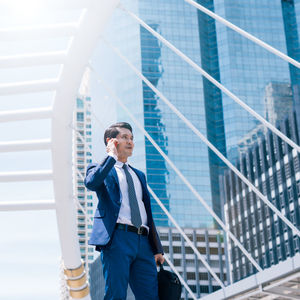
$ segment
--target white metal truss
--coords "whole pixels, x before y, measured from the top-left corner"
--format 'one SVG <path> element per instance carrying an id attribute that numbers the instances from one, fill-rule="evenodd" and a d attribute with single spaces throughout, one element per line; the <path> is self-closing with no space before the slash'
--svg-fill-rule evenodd
<path id="1" fill-rule="evenodd" d="M 221 220 L 208 205 L 195 189 L 170 159 L 162 150 L 158 145 L 134 116 L 130 111 L 124 104 L 108 86 L 99 77 L 94 70 L 97 77 L 99 83 L 103 86 L 113 99 L 115 99 L 119 105 L 123 108 L 139 129 L 149 140 L 156 149 L 163 157 L 177 174 L 201 203 L 209 212 L 215 219 L 220 225 L 223 229 L 231 238 L 234 242 L 251 262 L 259 271 L 262 271 L 261 267 L 257 263 L 232 233 L 227 229 L 225 225 Z M 171 215 L 159 201 L 158 197 L 153 193 L 154 198 L 160 206 L 180 232 L 184 238 L 195 252 L 195 253 L 222 288 L 224 288 L 223 284 L 198 251 L 184 233 L 178 226 L 176 222 Z"/>
<path id="2" fill-rule="evenodd" d="M 231 162 L 211 143 L 208 140 L 180 111 L 148 80 L 145 76 L 130 63 L 128 59 L 121 54 L 120 51 L 111 45 L 106 41 L 106 43 L 121 59 L 125 61 L 128 66 L 145 82 L 148 86 L 151 89 L 159 96 L 161 100 L 165 102 L 176 115 L 199 137 L 221 160 L 259 197 L 270 209 L 290 227 L 294 234 L 300 236 L 300 232 L 293 223 L 284 216 L 278 208 L 269 201 L 267 197 L 260 192 L 258 188 L 254 186 Z M 177 54 L 181 57 L 186 56 L 144 22 L 132 13 L 123 8 L 127 12 L 135 19 L 139 22 L 138 23 L 150 32 L 156 37 L 170 48 Z M 281 138 L 292 146 L 298 151 L 300 151 L 300 146 L 299 146 L 289 139 L 282 133 L 272 125 L 263 118 L 254 112 L 265 123 L 272 128 L 272 131 L 276 130 L 276 134 L 280 136 Z M 214 84 L 222 87 L 222 90 L 225 89 L 231 94 L 226 88 L 208 74 L 201 68 L 193 62 L 197 66 L 197 70 L 202 73 L 205 77 L 209 77 Z M 222 226 L 218 220 L 218 216 L 214 217 L 221 226 Z M 239 99 L 246 107 L 247 105 Z M 233 97 L 237 98 L 236 96 Z"/>
<path id="3" fill-rule="evenodd" d="M 291 228 L 294 234 L 300 236 L 300 232 L 258 189 L 217 150 L 195 127 L 188 119 L 184 117 L 160 91 L 155 88 L 145 76 L 130 63 L 128 59 L 121 54 L 119 50 L 115 48 L 107 42 L 105 43 L 122 59 L 126 62 L 133 71 L 159 96 L 161 100 L 165 102 L 186 124 L 202 141 L 206 143 L 209 148 L 216 153 L 219 158 L 243 180 L 259 197 L 267 205 Z M 297 151 L 300 152 L 300 147 L 258 114 L 235 95 L 208 74 L 188 57 L 170 43 L 133 13 L 120 6 L 125 11 L 143 27 L 151 33 L 165 45 L 175 52 L 179 56 L 236 102 L 257 119 L 262 122 L 264 126 L 268 128 Z M 260 279 L 260 275 L 270 270 L 263 271 L 256 262 L 235 238 L 230 231 L 228 231 L 222 222 L 208 206 L 205 202 L 189 183 L 176 167 L 158 146 L 155 142 L 138 122 L 125 106 L 107 86 L 100 78 L 99 81 L 118 103 L 126 111 L 137 126 L 144 134 L 180 177 L 204 206 L 239 247 L 256 268 L 260 271 L 257 275 Z M 270 46 L 238 28 L 235 28 L 233 24 L 227 25 L 258 44 L 266 49 L 298 67 L 300 66 L 300 63 L 296 61 Z M 273 290 L 260 290 L 265 295 L 275 295 L 284 296 L 274 286 Z M 220 296 L 223 292 L 223 296 L 218 299 L 232 299 L 227 296 L 223 284 L 223 290 L 219 291 Z M 171 221 L 176 225 L 169 213 L 164 209 L 163 205 L 160 205 Z M 159 205 L 159 200 L 150 188 L 149 190 Z M 295 292 L 293 288 L 287 287 L 284 292 Z M 289 295 L 285 298 L 294 299 L 294 295 Z M 186 1 L 192 4 L 193 1 Z"/>
<path id="4" fill-rule="evenodd" d="M 0 96 L 54 91 L 53 106 L 33 109 L 20 109 L 12 111 L 0 111 L 0 122 L 3 123 L 27 120 L 51 119 L 51 139 L 27 140 L 21 140 L 6 142 L 0 142 L 0 153 L 12 153 L 20 151 L 31 151 L 51 149 L 52 155 L 52 170 L 48 170 L 5 172 L 0 172 L 0 182 L 18 182 L 38 180 L 53 180 L 55 200 L 9 201 L 0 201 L 0 211 L 34 210 L 55 209 L 56 213 L 63 261 L 71 298 L 90 299 L 88 284 L 86 280 L 86 276 L 80 254 L 77 232 L 76 215 L 76 206 L 73 201 L 72 180 L 72 130 L 69 126 L 72 122 L 74 106 L 78 90 L 83 73 L 100 34 L 119 1 L 115 0 L 106 0 L 102 1 L 92 0 L 82 1 L 76 0 L 68 1 L 43 1 L 49 10 L 66 10 L 70 11 L 74 9 L 81 11 L 80 18 L 77 22 L 68 22 L 37 26 L 19 27 L 0 29 L 0 40 L 5 41 L 26 41 L 65 37 L 69 39 L 68 47 L 61 51 L 47 51 L 40 53 L 30 53 L 7 56 L 0 56 L 0 68 L 10 69 L 17 68 L 22 72 L 22 68 L 50 65 L 61 65 L 61 70 L 57 78 L 5 83 L 0 84 Z M 19 5 L 18 1 L 12 0 L 10 4 Z"/>
<path id="5" fill-rule="evenodd" d="M 11 95 L 49 91 L 55 91 L 53 106 L 44 108 L 30 109 L 24 109 L 0 112 L 0 122 L 13 122 L 23 120 L 51 119 L 52 123 L 51 139 L 27 140 L 22 140 L 7 142 L 0 142 L 0 153 L 12 153 L 20 151 L 31 151 L 51 149 L 52 153 L 52 170 L 0 172 L 0 182 L 12 182 L 40 180 L 53 180 L 54 186 L 55 200 L 38 200 L 22 202 L 0 202 L 0 211 L 56 209 L 60 242 L 65 271 L 70 289 L 71 296 L 83 299 L 90 299 L 87 283 L 84 279 L 84 268 L 80 258 L 76 221 L 76 207 L 74 203 L 72 179 L 72 128 L 73 108 L 81 78 L 97 39 L 112 12 L 120 0 L 107 0 L 103 1 L 93 0 L 68 0 L 60 2 L 54 1 L 47 6 L 52 9 L 83 9 L 79 22 L 73 23 L 62 23 L 46 25 L 35 27 L 0 29 L 0 40 L 7 41 L 40 39 L 41 35 L 53 38 L 62 37 L 70 37 L 69 47 L 62 51 L 54 51 L 6 56 L 0 57 L 0 68 L 18 68 L 49 65 L 53 64 L 62 66 L 59 76 L 54 79 L 44 79 L 0 84 L 0 95 Z M 117 97 L 112 95 L 129 114 L 137 125 L 171 166 L 192 192 L 217 221 L 256 268 L 260 272 L 226 288 L 220 280 L 150 188 L 151 194 L 183 236 L 218 283 L 223 289 L 201 299 L 249 299 L 256 296 L 272 295 L 287 299 L 299 299 L 300 259 L 299 254 L 269 269 L 263 271 L 257 263 L 202 198 L 198 193 L 133 116 Z M 293 230 L 294 234 L 300 235 L 299 230 L 246 178 L 179 112 L 164 95 L 157 90 L 153 85 L 122 56 L 118 50 L 111 47 L 137 74 L 194 132 Z M 125 11 L 141 25 L 156 37 L 251 114 L 291 146 L 300 152 L 300 147 L 288 138 L 207 73 L 190 59 L 135 15 L 121 7 Z M 271 52 L 299 68 L 300 63 L 289 57 L 191 0 L 184 0 L 192 5 Z M 180 275 L 180 279 L 194 300 L 195 297 Z M 175 273 L 178 273 L 167 257 L 168 263 Z M 75 204 L 85 213 L 79 202 Z"/>
<path id="6" fill-rule="evenodd" d="M 178 224 L 151 188 L 150 186 L 147 186 L 150 193 L 161 208 L 164 211 L 168 218 L 175 226 L 186 241 L 187 243 L 193 250 L 199 259 L 203 264 L 209 271 L 219 285 L 223 288 L 225 287 L 219 278 L 209 265 L 204 257 L 200 253 L 189 238 Z M 173 272 L 176 273 L 180 280 L 180 281 L 191 297 L 195 300 L 197 299 L 183 278 L 176 269 L 176 268 L 165 254 L 164 256 L 166 261 L 170 267 Z M 74 200 L 79 209 L 83 212 L 87 219 L 89 224 L 92 225 L 92 222 L 85 210 L 75 196 Z M 82 141 L 87 151 L 91 151 L 86 146 L 85 139 L 79 131 L 74 128 L 73 129 L 76 133 L 78 138 Z M 84 178 L 81 172 L 77 171 L 78 177 L 84 182 Z M 91 109 L 92 116 L 93 114 L 101 127 L 103 125 Z"/>
<path id="7" fill-rule="evenodd" d="M 209 16 L 235 31 L 246 38 L 257 44 L 268 51 L 276 55 L 289 63 L 293 64 L 295 67 L 300 68 L 300 63 L 292 58 L 271 46 L 244 30 L 225 19 L 221 17 L 215 13 L 196 2 L 192 0 L 183 0 L 186 2 L 190 4 Z"/>
<path id="8" fill-rule="evenodd" d="M 159 40 L 170 49 L 186 62 L 198 72 L 202 74 L 203 76 L 217 87 L 228 96 L 242 107 L 265 126 L 296 150 L 300 153 L 300 146 L 290 139 L 275 127 L 262 117 L 244 102 L 219 82 L 211 76 L 202 68 L 186 55 L 172 44 L 156 31 L 146 24 L 146 23 L 133 13 L 128 10 L 124 7 L 120 6 L 122 10 L 126 12 L 130 16 L 134 19 L 143 27 Z"/>
<path id="9" fill-rule="evenodd" d="M 165 102 L 176 115 L 199 137 L 221 160 L 254 192 L 271 210 L 289 226 L 294 234 L 300 236 L 300 232 L 296 226 L 288 219 L 283 215 L 279 209 L 269 201 L 267 197 L 260 192 L 231 162 L 211 143 L 208 140 L 180 111 L 155 87 L 151 83 L 145 76 L 130 63 L 128 59 L 121 54 L 119 50 L 115 48 L 106 41 L 106 43 L 120 58 L 124 60 L 129 67 L 159 96 L 161 100 Z M 222 91 L 226 90 L 234 100 L 238 99 L 242 103 L 240 103 L 247 111 L 251 110 L 257 117 L 266 126 L 286 142 L 289 144 L 299 152 L 300 152 L 300 146 L 296 144 L 288 138 L 272 125 L 249 107 L 246 104 L 233 94 L 196 64 L 154 30 L 134 14 L 122 7 L 122 9 L 135 19 L 142 26 L 181 57 L 185 60 L 192 63 L 200 73 L 221 89 Z M 215 218 L 220 225 L 222 226 L 219 221 Z"/>
<path id="10" fill-rule="evenodd" d="M 294 234 L 300 236 L 299 230 L 275 207 L 267 198 L 224 157 L 183 115 L 172 105 L 170 101 L 147 80 L 140 71 L 135 68 L 120 52 L 119 50 L 115 48 L 106 41 L 104 42 L 122 59 L 126 62 L 135 73 L 159 96 L 199 137 L 244 181 L 284 222 L 291 228 Z M 141 129 L 153 145 L 166 160 L 181 178 L 185 182 L 193 193 L 193 189 L 183 176 L 180 176 L 179 171 L 158 146 L 137 122 L 129 111 L 114 94 L 113 96 L 118 102 L 118 104 L 122 106 L 134 121 L 137 126 Z M 176 48 L 136 16 L 122 7 L 128 14 L 138 21 L 138 23 L 150 32 L 185 60 L 190 60 Z M 261 274 L 262 270 L 242 246 L 237 243 L 234 236 L 227 230 L 222 222 L 216 218 L 214 212 L 206 205 L 204 200 L 201 201 L 200 196 L 194 193 L 201 203 L 208 209 L 211 214 L 228 234 L 231 237 L 252 263 L 259 271 Z M 270 128 L 273 132 L 281 137 L 285 141 L 294 147 L 299 152 L 300 147 L 288 138 L 265 120 L 259 116 L 262 120 L 263 124 Z M 251 108 L 247 107 L 240 99 L 238 99 L 242 104 L 242 108 L 246 106 L 246 110 L 251 112 Z M 103 83 L 103 81 L 99 79 L 99 83 L 100 81 L 107 91 L 108 89 L 107 85 Z M 204 76 L 203 71 L 198 65 L 197 68 Z M 218 83 L 222 88 L 220 89 L 227 89 Z M 110 89 L 109 94 L 113 94 Z M 232 95 L 237 98 L 233 93 Z M 254 111 L 254 115 L 257 115 Z"/>
<path id="11" fill-rule="evenodd" d="M 300 254 L 298 253 L 293 257 L 288 259 L 258 273 L 225 287 L 225 289 L 217 291 L 201 298 L 203 300 L 227 299 L 230 300 L 255 299 L 260 299 L 267 300 L 270 295 L 275 296 L 271 299 L 285 300 L 286 299 L 300 299 Z"/>

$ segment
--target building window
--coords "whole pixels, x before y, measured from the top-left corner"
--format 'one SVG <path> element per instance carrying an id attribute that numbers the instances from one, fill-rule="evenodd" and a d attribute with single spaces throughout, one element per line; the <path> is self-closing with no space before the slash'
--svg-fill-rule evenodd
<path id="1" fill-rule="evenodd" d="M 246 277 L 247 275 L 246 266 L 244 265 L 242 266 L 243 272 L 243 277 Z"/>
<path id="2" fill-rule="evenodd" d="M 281 260 L 282 258 L 282 254 L 281 247 L 279 244 L 277 247 L 277 252 L 278 260 Z"/>
<path id="3" fill-rule="evenodd" d="M 283 193 L 280 193 L 279 198 L 281 207 L 283 208 L 285 205 L 284 200 Z"/>
<path id="4" fill-rule="evenodd" d="M 81 112 L 77 112 L 77 121 L 83 122 L 84 120 L 84 114 Z"/>
<path id="5" fill-rule="evenodd" d="M 292 211 L 290 213 L 291 218 L 291 222 L 295 225 L 296 225 L 296 218 L 295 213 L 296 212 Z"/>
<path id="6" fill-rule="evenodd" d="M 275 223 L 275 228 L 276 236 L 279 236 L 280 231 L 279 226 L 279 224 L 277 220 Z"/>
<path id="7" fill-rule="evenodd" d="M 290 256 L 290 249 L 288 241 L 287 242 L 286 240 L 285 245 L 286 256 Z"/>
<path id="8" fill-rule="evenodd" d="M 202 280 L 208 280 L 208 274 L 206 273 L 199 273 L 199 279 Z"/>
<path id="9" fill-rule="evenodd" d="M 253 240 L 254 242 L 254 247 L 257 248 L 257 242 L 256 235 Z"/>
<path id="10" fill-rule="evenodd" d="M 241 278 L 240 270 L 238 267 L 237 272 L 237 280 L 240 280 Z"/>
<path id="11" fill-rule="evenodd" d="M 265 206 L 265 213 L 266 217 L 269 217 L 270 215 L 269 207 L 267 206 Z"/>
<path id="12" fill-rule="evenodd" d="M 293 200 L 293 192 L 291 187 L 289 187 L 288 190 L 288 200 L 291 201 Z"/>
<path id="13" fill-rule="evenodd" d="M 253 272 L 253 266 L 251 262 L 249 262 L 249 266 L 248 264 L 250 274 L 254 273 Z"/>
<path id="14" fill-rule="evenodd" d="M 84 104 L 82 100 L 78 98 L 77 99 L 77 108 L 83 108 L 84 106 Z"/>
<path id="15" fill-rule="evenodd" d="M 297 191 L 299 197 L 300 195 L 300 182 L 298 179 L 297 184 Z"/>
<path id="16" fill-rule="evenodd" d="M 261 209 L 258 209 L 257 215 L 258 213 L 258 220 L 260 224 L 262 222 Z"/>
<path id="17" fill-rule="evenodd" d="M 295 252 L 299 252 L 300 250 L 299 243 L 299 239 L 300 238 L 296 237 L 294 239 L 294 244 Z"/>
<path id="18" fill-rule="evenodd" d="M 267 233 L 269 241 L 270 240 L 272 235 L 271 232 L 271 228 L 269 225 L 267 228 Z"/>
<path id="19" fill-rule="evenodd" d="M 267 267 L 267 262 L 266 255 L 263 255 L 262 258 L 264 268 Z"/>
<path id="20" fill-rule="evenodd" d="M 274 264 L 274 254 L 272 248 L 270 251 L 270 261 L 271 265 Z"/>

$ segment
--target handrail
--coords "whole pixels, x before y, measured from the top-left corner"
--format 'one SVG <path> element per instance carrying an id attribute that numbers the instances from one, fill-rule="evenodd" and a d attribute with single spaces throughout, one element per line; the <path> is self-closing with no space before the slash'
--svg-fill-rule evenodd
<path id="1" fill-rule="evenodd" d="M 265 42 L 264 42 L 253 35 L 244 30 L 225 19 L 208 9 L 192 0 L 183 0 L 186 2 L 190 4 L 199 10 L 228 27 L 235 31 L 246 38 L 257 44 L 265 49 L 270 52 L 281 58 L 287 62 L 293 64 L 295 67 L 300 68 L 300 63 L 294 59 L 283 53 Z"/>
<path id="2" fill-rule="evenodd" d="M 234 94 L 219 82 L 211 76 L 203 69 L 191 59 L 173 45 L 134 14 L 126 9 L 122 5 L 121 9 L 131 16 L 133 18 L 143 27 L 152 34 L 165 45 L 169 48 L 202 75 L 221 90 L 223 92 L 231 98 L 248 112 L 265 126 L 291 146 L 291 147 L 295 149 L 300 153 L 300 146 L 293 141 L 287 137 L 274 126 L 262 117 L 257 113 L 250 107 Z"/>
<path id="3" fill-rule="evenodd" d="M 149 81 L 141 72 L 130 63 L 128 59 L 121 54 L 118 50 L 105 40 L 104 40 L 107 45 L 122 59 L 126 62 L 131 69 L 160 97 L 160 99 L 164 101 L 171 109 L 191 130 L 212 150 L 232 171 L 248 186 L 252 189 L 257 196 L 280 218 L 290 227 L 294 234 L 298 235 L 300 238 L 300 232 L 295 225 L 291 222 L 269 201 L 267 197 L 262 194 L 233 164 L 210 142 L 208 140 L 179 110 Z M 217 220 L 218 217 L 216 215 L 215 219 Z M 219 224 L 221 223 L 217 221 Z"/>
<path id="4" fill-rule="evenodd" d="M 101 80 L 97 74 L 98 81 L 118 103 L 127 113 L 136 125 L 144 134 L 149 140 L 152 144 L 168 163 L 191 191 L 201 203 L 208 211 L 222 228 L 223 230 L 227 232 L 229 236 L 245 255 L 257 269 L 258 271 L 262 271 L 262 269 L 247 251 L 236 237 L 227 229 L 225 224 L 222 221 L 209 206 L 205 201 L 179 170 L 175 165 L 152 138 L 134 116 L 130 111 L 108 86 Z M 95 73 L 97 72 L 91 67 Z"/>

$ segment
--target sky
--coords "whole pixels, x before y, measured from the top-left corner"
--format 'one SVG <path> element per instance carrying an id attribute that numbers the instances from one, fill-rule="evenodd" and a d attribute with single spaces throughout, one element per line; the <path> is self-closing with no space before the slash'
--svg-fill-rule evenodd
<path id="1" fill-rule="evenodd" d="M 39 299 L 47 300 L 60 299 L 60 274 L 61 252 L 55 210 L 47 211 L 30 211 L 0 212 L 0 228 L 1 233 L 0 250 L 0 280 L 1 284 L 0 295 L 0 300 L 32 300 Z M 78 19 L 79 13 L 75 11 L 69 14 L 60 11 L 50 14 L 41 5 L 44 1 L 29 0 L 23 1 L 0 1 L 0 29 L 29 26 L 36 24 L 49 24 L 62 21 L 71 22 Z M 52 181 L 37 181 L 35 182 L 0 183 L 0 202 L 7 201 L 44 200 L 54 199 Z M 34 170 L 45 170 L 52 169 L 51 162 L 51 150 L 35 151 L 8 153 L 0 153 L 0 173 L 4 172 Z M 51 138 L 51 125 L 50 120 L 40 120 L 38 121 L 24 121 L 4 123 L 0 123 L 0 142 L 19 140 Z M 53 51 L 65 49 L 69 40 L 64 38 L 58 39 L 44 39 L 43 42 L 34 40 L 28 41 L 5 39 L 1 41 L 0 57 L 35 52 Z M 0 68 L 0 85 L 6 83 L 47 78 L 55 78 L 59 74 L 60 66 L 45 66 L 30 68 Z M 0 112 L 8 110 L 43 107 L 52 105 L 53 97 L 53 92 L 34 93 L 14 96 L 0 95 Z"/>
<path id="2" fill-rule="evenodd" d="M 60 299 L 60 275 L 61 253 L 58 228 L 54 209 L 47 211 L 24 211 L 8 212 L 0 211 L 0 228 L 1 233 L 0 250 L 0 282 L 5 288 L 0 289 L 0 299 L 11 300 L 49 300 Z M 35 0 L 9 0 L 0 2 L 0 29 L 15 27 L 24 27 L 39 24 L 48 24 L 60 22 L 72 22 L 78 20 L 80 13 L 76 10 L 67 14 L 62 11 L 49 12 L 41 4 L 45 1 Z M 116 121 L 116 103 L 103 90 L 92 74 L 90 91 L 92 99 L 92 137 L 93 143 L 92 158 L 94 162 L 102 160 L 105 153 L 105 149 L 102 136 L 105 128 Z M 54 199 L 53 185 L 52 181 L 38 181 L 34 182 L 0 183 L 0 202 L 7 201 L 45 200 Z M 52 159 L 50 150 L 10 153 L 0 153 L 0 173 L 7 172 L 33 170 L 52 170 Z M 20 140 L 45 139 L 51 137 L 51 120 L 36 120 L 34 121 L 24 121 L 0 123 L 0 142 Z M 69 40 L 65 38 L 51 39 L 45 39 L 41 41 L 32 40 L 15 40 L 5 39 L 1 41 L 0 57 L 21 54 L 63 50 L 67 48 Z M 0 95 L 0 112 L 4 111 L 30 108 L 47 107 L 53 104 L 54 92 L 41 92 L 37 93 L 14 95 Z M 56 65 L 25 68 L 0 68 L 0 85 L 11 82 L 33 80 L 58 77 L 60 66 Z M 90 61 L 100 76 L 105 73 L 106 82 L 111 83 L 111 77 L 115 76 L 113 62 L 105 59 L 110 50 L 106 47 L 101 46 L 100 40 Z M 110 36 L 108 23 L 105 35 Z"/>

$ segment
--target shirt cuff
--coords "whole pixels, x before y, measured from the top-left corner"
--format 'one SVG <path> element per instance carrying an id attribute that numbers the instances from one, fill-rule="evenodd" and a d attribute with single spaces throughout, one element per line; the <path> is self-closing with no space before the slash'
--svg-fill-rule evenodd
<path id="1" fill-rule="evenodd" d="M 118 157 L 114 154 L 111 152 L 109 152 L 108 155 L 112 157 L 117 161 L 118 159 Z"/>

